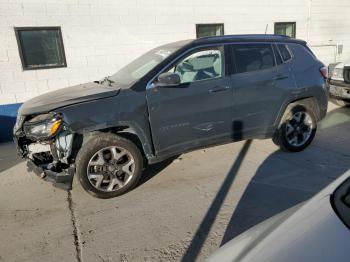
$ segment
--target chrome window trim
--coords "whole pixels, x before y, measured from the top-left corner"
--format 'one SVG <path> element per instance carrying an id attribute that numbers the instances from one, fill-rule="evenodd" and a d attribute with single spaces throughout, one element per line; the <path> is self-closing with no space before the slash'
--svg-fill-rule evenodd
<path id="1" fill-rule="evenodd" d="M 216 43 L 214 44 L 208 44 L 196 46 L 186 50 L 180 54 L 165 66 L 153 77 L 148 82 L 146 86 L 146 90 L 154 88 L 154 80 L 167 69 L 172 67 L 171 66 L 173 65 L 183 57 L 194 50 L 209 47 L 216 46 L 218 47 L 226 45 L 222 43 Z M 224 54 L 225 56 L 225 53 Z"/>
<path id="2" fill-rule="evenodd" d="M 246 41 L 242 41 L 240 42 L 232 42 L 226 43 L 228 42 L 222 43 L 223 42 L 208 44 L 198 45 L 186 50 L 180 54 L 165 66 L 153 77 L 149 80 L 146 86 L 146 90 L 154 88 L 154 84 L 153 84 L 155 79 L 168 68 L 183 57 L 183 56 L 192 51 L 197 49 L 215 46 L 219 47 L 220 46 L 232 45 L 239 44 L 270 44 L 273 51 L 272 45 L 277 43 L 286 44 L 285 42 L 280 42 L 270 41 L 272 42 L 267 41 L 267 42 L 260 41 L 254 42 L 256 41 L 250 41 L 244 42 Z M 277 66 L 276 62 L 275 64 L 275 68 Z"/>

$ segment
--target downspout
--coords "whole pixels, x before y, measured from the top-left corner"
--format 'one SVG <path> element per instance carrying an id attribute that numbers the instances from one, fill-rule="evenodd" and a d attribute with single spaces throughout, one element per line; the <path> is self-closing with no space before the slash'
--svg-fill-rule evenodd
<path id="1" fill-rule="evenodd" d="M 307 25 L 307 42 L 309 41 L 310 35 L 311 18 L 312 10 L 312 0 L 309 0 L 308 3 L 308 10 Z"/>

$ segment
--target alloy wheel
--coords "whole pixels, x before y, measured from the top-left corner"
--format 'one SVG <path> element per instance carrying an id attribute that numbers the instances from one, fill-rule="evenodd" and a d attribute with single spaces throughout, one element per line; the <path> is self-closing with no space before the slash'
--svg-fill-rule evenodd
<path id="1" fill-rule="evenodd" d="M 313 128 L 314 128 L 312 119 L 310 115 L 306 112 L 304 111 L 299 111 L 295 113 L 294 114 L 291 119 L 286 122 L 285 131 L 285 135 L 287 142 L 291 145 L 295 147 L 299 147 L 303 145 L 310 139 L 312 132 Z"/>
<path id="2" fill-rule="evenodd" d="M 99 190 L 106 192 L 111 192 L 116 191 L 122 188 L 129 183 L 133 176 L 135 171 L 135 162 L 133 157 L 129 151 L 121 147 L 117 146 L 111 146 L 102 149 L 97 152 L 93 155 L 89 161 L 87 168 L 87 175 L 88 179 L 92 186 Z"/>

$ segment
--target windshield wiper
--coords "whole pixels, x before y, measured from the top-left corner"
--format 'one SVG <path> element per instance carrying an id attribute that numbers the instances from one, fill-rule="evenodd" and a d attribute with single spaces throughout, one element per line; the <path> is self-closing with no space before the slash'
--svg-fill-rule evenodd
<path id="1" fill-rule="evenodd" d="M 107 76 L 109 77 L 104 77 L 102 80 L 98 81 L 94 81 L 94 83 L 103 84 L 107 82 L 109 86 L 112 86 L 112 83 L 116 83 L 112 80 L 108 78 L 111 76 Z"/>

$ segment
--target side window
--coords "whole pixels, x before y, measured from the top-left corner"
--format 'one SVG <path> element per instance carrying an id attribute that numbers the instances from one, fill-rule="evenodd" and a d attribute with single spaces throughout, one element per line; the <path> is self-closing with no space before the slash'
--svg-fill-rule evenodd
<path id="1" fill-rule="evenodd" d="M 279 44 L 277 45 L 280 53 L 284 62 L 286 62 L 292 59 L 292 56 L 286 44 Z"/>
<path id="2" fill-rule="evenodd" d="M 279 51 L 278 50 L 276 45 L 274 43 L 273 45 L 273 49 L 275 56 L 277 65 L 279 65 L 283 63 L 282 58 Z"/>
<path id="3" fill-rule="evenodd" d="M 187 56 L 168 71 L 175 73 L 179 75 L 182 83 L 188 83 L 205 80 L 222 77 L 224 74 L 224 53 L 223 48 L 219 48 L 209 49 L 197 51 Z"/>
<path id="4" fill-rule="evenodd" d="M 236 44 L 238 45 L 233 45 L 234 55 L 236 63 L 236 69 L 237 73 L 241 73 L 254 71 L 267 69 L 275 66 L 275 60 L 272 48 L 270 44 Z"/>

